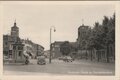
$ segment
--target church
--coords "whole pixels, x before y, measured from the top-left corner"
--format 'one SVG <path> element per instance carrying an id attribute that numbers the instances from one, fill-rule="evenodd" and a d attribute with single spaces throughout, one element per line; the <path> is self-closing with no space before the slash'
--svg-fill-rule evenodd
<path id="1" fill-rule="evenodd" d="M 11 27 L 11 34 L 9 35 L 3 35 L 3 59 L 7 58 L 7 59 L 12 61 L 13 62 L 23 61 L 24 57 L 23 53 L 24 45 L 21 40 L 19 36 L 19 26 L 18 28 L 15 20 L 13 27 Z"/>
<path id="2" fill-rule="evenodd" d="M 35 43 L 28 39 L 27 40 L 25 39 L 21 39 L 19 36 L 19 27 L 17 27 L 17 24 L 15 20 L 13 27 L 12 25 L 11 29 L 11 33 L 8 35 L 3 35 L 3 59 L 6 59 L 4 60 L 8 59 L 8 61 L 17 62 L 22 62 L 26 59 L 25 58 L 24 56 L 26 55 L 32 58 L 35 58 L 40 55 L 43 54 L 44 50 L 44 47 L 40 45 Z M 26 51 L 30 54 L 25 54 L 24 51 Z"/>

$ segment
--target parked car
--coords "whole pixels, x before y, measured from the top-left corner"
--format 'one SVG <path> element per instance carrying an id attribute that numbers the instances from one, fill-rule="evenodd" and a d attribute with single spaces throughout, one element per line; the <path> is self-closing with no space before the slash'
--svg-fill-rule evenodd
<path id="1" fill-rule="evenodd" d="M 67 62 L 71 62 L 75 60 L 73 59 L 69 56 L 65 56 L 63 60 L 63 61 Z"/>
<path id="2" fill-rule="evenodd" d="M 37 64 L 41 65 L 45 65 L 46 63 L 45 56 L 40 56 L 38 57 L 37 58 Z"/>
<path id="3" fill-rule="evenodd" d="M 64 59 L 64 57 L 60 57 L 57 59 L 62 60 Z"/>

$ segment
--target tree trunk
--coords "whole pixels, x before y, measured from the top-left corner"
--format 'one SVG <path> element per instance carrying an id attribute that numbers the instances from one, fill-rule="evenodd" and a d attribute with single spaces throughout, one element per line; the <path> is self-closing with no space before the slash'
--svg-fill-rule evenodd
<path id="1" fill-rule="evenodd" d="M 92 60 L 92 55 L 93 57 L 92 53 L 92 49 L 90 50 L 91 56 L 91 62 Z"/>
<path id="2" fill-rule="evenodd" d="M 86 61 L 87 59 L 87 49 L 86 51 Z"/>
<path id="3" fill-rule="evenodd" d="M 107 45 L 107 63 L 109 63 L 109 45 Z"/>
<path id="4" fill-rule="evenodd" d="M 99 63 L 99 52 L 97 50 L 97 56 L 98 58 L 97 59 Z"/>

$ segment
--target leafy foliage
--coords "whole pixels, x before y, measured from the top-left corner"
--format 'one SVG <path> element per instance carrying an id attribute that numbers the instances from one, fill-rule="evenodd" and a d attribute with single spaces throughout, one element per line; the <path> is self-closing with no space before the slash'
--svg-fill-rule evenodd
<path id="1" fill-rule="evenodd" d="M 60 50 L 64 56 L 65 54 L 66 56 L 70 53 L 71 47 L 68 41 L 65 41 L 65 42 L 61 44 L 60 49 Z"/>
<path id="2" fill-rule="evenodd" d="M 111 44 L 115 44 L 115 13 L 113 16 L 109 18 L 106 16 L 105 15 L 102 23 L 102 24 L 97 23 L 99 22 L 95 22 L 95 24 L 93 28 L 89 30 L 85 36 L 83 36 L 87 38 L 82 39 L 82 41 L 81 42 L 85 45 L 80 46 L 82 50 L 83 49 L 90 49 L 94 48 L 97 49 L 97 50 L 106 48 L 107 45 Z"/>

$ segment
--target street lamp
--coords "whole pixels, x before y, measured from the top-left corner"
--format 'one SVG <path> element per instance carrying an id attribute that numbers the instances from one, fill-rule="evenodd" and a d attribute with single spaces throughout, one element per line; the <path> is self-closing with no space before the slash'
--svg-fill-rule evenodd
<path id="1" fill-rule="evenodd" d="M 56 30 L 54 26 L 51 26 L 50 29 L 50 54 L 49 59 L 49 63 L 51 63 L 51 56 L 52 56 L 51 52 L 52 44 L 51 45 L 52 38 L 51 40 L 52 36 L 52 32 L 51 32 L 53 28 L 55 33 Z"/>

